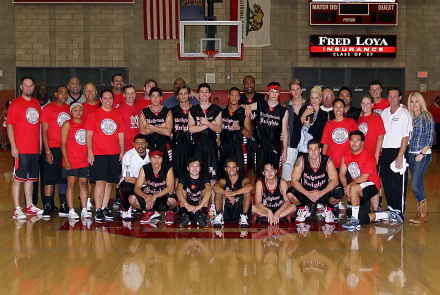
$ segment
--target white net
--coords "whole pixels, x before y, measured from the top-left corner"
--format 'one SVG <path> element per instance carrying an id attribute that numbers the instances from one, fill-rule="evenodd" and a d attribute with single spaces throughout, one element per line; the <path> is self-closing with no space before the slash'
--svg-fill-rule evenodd
<path id="1" fill-rule="evenodd" d="M 205 60 L 205 68 L 214 68 L 214 62 L 217 56 L 218 52 L 219 51 L 211 50 L 205 50 L 207 51 L 203 51 L 204 56 Z"/>

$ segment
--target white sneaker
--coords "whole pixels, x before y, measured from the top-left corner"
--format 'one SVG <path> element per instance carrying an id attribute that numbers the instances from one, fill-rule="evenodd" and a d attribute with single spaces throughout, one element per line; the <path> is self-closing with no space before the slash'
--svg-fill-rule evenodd
<path id="1" fill-rule="evenodd" d="M 218 213 L 215 217 L 213 221 L 211 221 L 212 225 L 215 226 L 222 226 L 224 224 L 223 213 L 219 212 L 221 213 Z"/>
<path id="2" fill-rule="evenodd" d="M 90 212 L 86 209 L 88 208 L 83 208 L 81 212 L 81 217 L 84 218 L 92 218 L 92 212 Z"/>
<path id="3" fill-rule="evenodd" d="M 305 221 L 307 217 L 309 217 L 311 214 L 309 210 L 308 206 L 304 206 L 306 207 L 300 208 L 299 207 L 297 215 L 298 214 L 295 220 L 295 222 L 300 223 Z"/>
<path id="4" fill-rule="evenodd" d="M 27 217 L 23 212 L 21 207 L 18 207 L 14 209 L 13 216 L 14 219 L 26 219 Z"/>
<path id="5" fill-rule="evenodd" d="M 331 209 L 332 208 L 327 208 L 324 213 L 325 215 L 325 223 L 329 223 L 333 224 L 334 222 L 335 217 Z"/>
<path id="6" fill-rule="evenodd" d="M 131 205 L 130 207 L 127 211 L 121 210 L 120 211 L 120 215 L 122 219 L 130 219 L 132 218 L 132 214 Z"/>
<path id="7" fill-rule="evenodd" d="M 325 208 L 325 206 L 323 204 L 319 203 L 317 205 L 317 214 L 322 213 L 324 212 Z"/>
<path id="8" fill-rule="evenodd" d="M 26 206 L 25 213 L 27 215 L 41 215 L 43 214 L 43 210 L 42 210 L 38 208 L 34 205 L 32 204 L 31 206 L 27 207 Z"/>
<path id="9" fill-rule="evenodd" d="M 87 203 L 86 207 L 87 211 L 90 211 L 91 213 L 93 205 L 92 204 L 90 200 L 90 198 L 87 199 Z"/>
<path id="10" fill-rule="evenodd" d="M 247 227 L 249 226 L 247 218 L 247 214 L 240 214 L 239 226 L 240 225 L 242 227 Z"/>
<path id="11" fill-rule="evenodd" d="M 70 218 L 68 219 L 79 219 L 79 215 L 77 214 L 73 208 L 71 209 L 70 209 L 68 217 Z"/>

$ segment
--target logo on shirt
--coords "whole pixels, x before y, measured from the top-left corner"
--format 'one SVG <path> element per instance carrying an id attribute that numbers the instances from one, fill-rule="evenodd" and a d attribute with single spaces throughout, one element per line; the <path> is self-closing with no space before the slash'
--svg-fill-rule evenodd
<path id="1" fill-rule="evenodd" d="M 60 127 L 62 127 L 65 122 L 66 121 L 71 119 L 70 115 L 64 112 L 62 112 L 58 115 L 57 122 Z"/>
<path id="2" fill-rule="evenodd" d="M 348 137 L 348 133 L 346 129 L 344 128 L 336 128 L 332 133 L 332 138 L 334 142 L 338 144 L 342 144 L 347 141 Z"/>
<path id="3" fill-rule="evenodd" d="M 31 107 L 32 108 L 28 108 L 26 112 L 26 117 L 29 123 L 34 124 L 38 123 L 39 118 L 39 114 L 37 110 L 36 109 Z"/>
<path id="4" fill-rule="evenodd" d="M 381 115 L 383 111 L 384 110 L 378 109 L 377 109 L 372 112 L 375 114 L 381 116 Z"/>
<path id="5" fill-rule="evenodd" d="M 139 129 L 139 116 L 137 115 L 132 115 L 131 117 L 130 115 L 131 129 Z"/>
<path id="6" fill-rule="evenodd" d="M 358 127 L 361 132 L 365 135 L 367 134 L 368 130 L 368 125 L 364 122 L 360 124 L 359 125 Z"/>
<path id="7" fill-rule="evenodd" d="M 111 119 L 107 118 L 108 119 L 104 119 L 101 123 L 101 129 L 104 133 L 104 134 L 108 135 L 112 135 L 116 130 L 117 126 L 115 122 Z"/>
<path id="8" fill-rule="evenodd" d="M 348 165 L 348 171 L 350 175 L 353 180 L 357 179 L 361 174 L 358 164 L 355 162 L 353 162 Z"/>
<path id="9" fill-rule="evenodd" d="M 82 145 L 86 145 L 86 130 L 84 129 L 80 129 L 76 131 L 75 136 L 75 140 L 76 140 L 78 144 Z"/>

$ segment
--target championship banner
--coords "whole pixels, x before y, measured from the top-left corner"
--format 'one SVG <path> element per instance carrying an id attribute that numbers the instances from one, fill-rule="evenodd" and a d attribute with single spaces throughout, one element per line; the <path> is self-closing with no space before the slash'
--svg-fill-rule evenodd
<path id="1" fill-rule="evenodd" d="M 144 0 L 144 36 L 145 40 L 156 39 L 162 40 L 167 39 L 179 39 L 179 23 L 180 19 L 179 14 L 179 0 Z"/>
<path id="2" fill-rule="evenodd" d="M 271 0 L 231 0 L 230 20 L 239 20 L 243 22 L 243 43 L 245 47 L 261 47 L 270 46 L 270 22 Z"/>

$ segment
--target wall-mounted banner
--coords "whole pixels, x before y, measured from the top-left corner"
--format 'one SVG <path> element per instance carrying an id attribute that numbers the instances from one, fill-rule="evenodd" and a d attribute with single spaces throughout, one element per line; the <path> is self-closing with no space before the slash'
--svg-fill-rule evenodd
<path id="1" fill-rule="evenodd" d="M 309 56 L 312 58 L 327 58 L 329 57 L 336 58 L 396 58 L 396 35 L 310 35 L 310 43 Z"/>

